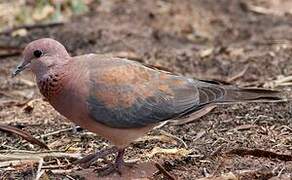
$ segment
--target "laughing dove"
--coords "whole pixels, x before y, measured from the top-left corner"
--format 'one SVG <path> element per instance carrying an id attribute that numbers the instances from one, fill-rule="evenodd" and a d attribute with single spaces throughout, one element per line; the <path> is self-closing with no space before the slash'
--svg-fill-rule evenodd
<path id="1" fill-rule="evenodd" d="M 87 161 L 91 162 L 102 156 L 115 152 L 119 153 L 113 166 L 118 172 L 124 162 L 123 159 L 124 150 L 131 142 L 145 134 L 155 126 L 164 121 L 183 118 L 211 104 L 231 103 L 264 99 L 278 99 L 278 93 L 275 91 L 260 89 L 244 89 L 232 86 L 219 85 L 205 81 L 196 80 L 162 71 L 145 66 L 138 62 L 127 59 L 110 57 L 93 54 L 88 54 L 79 56 L 71 57 L 62 44 L 53 39 L 46 38 L 32 41 L 27 45 L 23 53 L 24 59 L 13 73 L 13 77 L 26 68 L 28 68 L 35 74 L 37 83 L 41 93 L 47 98 L 49 102 L 59 113 L 80 126 L 105 138 L 116 146 L 106 151 L 85 157 L 79 162 L 84 163 Z"/>

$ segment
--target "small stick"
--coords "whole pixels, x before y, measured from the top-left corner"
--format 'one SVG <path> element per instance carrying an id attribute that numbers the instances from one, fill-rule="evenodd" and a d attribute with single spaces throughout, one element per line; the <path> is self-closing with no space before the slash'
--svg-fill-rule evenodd
<path id="1" fill-rule="evenodd" d="M 232 76 L 228 77 L 226 81 L 229 83 L 230 83 L 236 80 L 237 79 L 238 79 L 244 75 L 247 71 L 249 67 L 249 65 L 247 65 L 241 70 L 243 71 L 241 71 L 236 74 Z"/>
<path id="2" fill-rule="evenodd" d="M 43 162 L 44 162 L 43 158 L 40 158 L 39 162 L 36 176 L 35 180 L 39 180 L 45 171 L 43 169 L 42 171 Z"/>
<path id="3" fill-rule="evenodd" d="M 184 140 L 180 138 L 167 132 L 163 130 L 161 130 L 162 134 L 166 136 L 170 137 L 176 140 L 177 141 L 181 142 L 186 149 L 188 149 L 188 145 L 183 141 Z"/>
<path id="4" fill-rule="evenodd" d="M 17 160 L 24 160 L 22 159 L 31 160 L 40 160 L 40 158 L 51 157 L 67 157 L 76 159 L 80 159 L 81 158 L 81 154 L 79 153 L 72 153 L 54 152 L 41 152 L 37 153 L 22 153 L 4 154 L 0 154 L 0 161 Z"/>
<path id="5" fill-rule="evenodd" d="M 156 167 L 159 171 L 160 172 L 167 178 L 171 180 L 175 180 L 176 178 L 172 175 L 163 167 L 158 163 L 156 161 L 155 164 Z"/>
<path id="6" fill-rule="evenodd" d="M 48 149 L 50 148 L 46 145 L 46 144 L 39 140 L 35 138 L 29 133 L 27 132 L 12 126 L 0 124 L 0 130 L 3 131 L 8 132 L 12 134 L 15 134 L 21 137 L 27 141 L 33 144 L 36 144 L 43 148 Z"/>
<path id="7" fill-rule="evenodd" d="M 70 131 L 74 129 L 74 127 L 69 127 L 71 128 L 67 128 L 54 131 L 43 135 L 39 136 L 39 138 L 42 138 L 54 135 L 64 132 Z M 77 129 L 81 127 L 77 126 L 75 128 Z"/>
<path id="8" fill-rule="evenodd" d="M 52 170 L 50 171 L 54 174 L 65 174 L 68 173 L 66 174 L 72 173 L 73 169 L 64 169 L 66 170 L 60 169 L 55 169 L 57 170 Z"/>
<path id="9" fill-rule="evenodd" d="M 32 162 L 34 163 L 38 161 L 36 160 L 12 160 L 10 161 L 6 161 L 0 162 L 0 169 L 4 170 L 2 169 L 4 168 L 16 166 L 19 166 L 21 164 L 33 163 Z"/>

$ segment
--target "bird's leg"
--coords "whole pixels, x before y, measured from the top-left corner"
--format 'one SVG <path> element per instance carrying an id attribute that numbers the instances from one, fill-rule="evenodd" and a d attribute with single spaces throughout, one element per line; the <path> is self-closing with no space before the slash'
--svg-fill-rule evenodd
<path id="1" fill-rule="evenodd" d="M 126 162 L 124 161 L 124 157 L 125 149 L 119 149 L 118 152 L 115 162 L 116 167 L 119 169 L 122 169 L 120 168 L 124 165 L 130 167 L 131 167 L 135 166 L 136 162 Z"/>
<path id="2" fill-rule="evenodd" d="M 100 175 L 104 176 L 114 172 L 116 172 L 121 175 L 122 166 L 124 165 L 129 167 L 133 167 L 135 164 L 135 162 L 125 162 L 123 156 L 124 158 L 125 149 L 119 149 L 115 147 L 111 147 L 113 148 L 106 149 L 92 154 L 90 154 L 81 159 L 76 161 L 75 164 L 80 164 L 82 167 L 87 168 L 95 161 L 100 158 L 102 158 L 106 160 L 107 164 L 106 166 L 101 168 L 97 168 L 96 171 L 98 171 Z M 117 152 L 117 156 L 115 161 L 114 163 L 107 161 L 105 157 L 108 155 Z"/>
<path id="3" fill-rule="evenodd" d="M 114 163 L 107 163 L 109 164 L 105 167 L 96 169 L 98 171 L 101 176 L 105 176 L 111 173 L 116 172 L 120 175 L 122 174 L 122 168 L 124 165 L 129 167 L 133 167 L 134 166 L 134 162 L 125 162 L 123 156 L 124 158 L 125 149 L 118 149 L 117 151 L 117 155 L 116 159 Z"/>
<path id="4" fill-rule="evenodd" d="M 90 164 L 97 160 L 97 159 L 101 158 L 105 158 L 107 155 L 118 152 L 118 149 L 116 147 L 112 147 L 112 148 L 107 149 L 96 152 L 97 153 L 90 154 L 81 159 L 76 161 L 75 164 L 81 164 L 81 166 L 86 168 L 90 166 Z"/>

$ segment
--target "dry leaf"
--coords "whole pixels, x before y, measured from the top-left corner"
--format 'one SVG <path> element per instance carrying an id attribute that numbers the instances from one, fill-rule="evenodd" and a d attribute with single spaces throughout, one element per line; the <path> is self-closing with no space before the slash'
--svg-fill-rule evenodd
<path id="1" fill-rule="evenodd" d="M 273 88 L 283 86 L 292 86 L 292 75 L 288 76 L 279 76 L 276 80 L 267 82 L 264 84 L 265 89 L 266 87 Z"/>
<path id="2" fill-rule="evenodd" d="M 146 156 L 150 158 L 156 155 L 157 154 L 172 154 L 180 156 L 186 156 L 191 153 L 191 150 L 189 150 L 182 148 L 174 148 L 166 149 L 158 147 L 154 147 L 156 148 L 153 148 L 149 154 L 146 154 Z"/>
<path id="3" fill-rule="evenodd" d="M 1 169 L 7 167 L 16 167 L 23 166 L 27 164 L 31 164 L 30 165 L 35 163 L 39 161 L 37 160 L 27 160 L 23 159 L 25 160 L 8 160 L 4 161 L 6 160 L 0 162 L 0 167 Z"/>

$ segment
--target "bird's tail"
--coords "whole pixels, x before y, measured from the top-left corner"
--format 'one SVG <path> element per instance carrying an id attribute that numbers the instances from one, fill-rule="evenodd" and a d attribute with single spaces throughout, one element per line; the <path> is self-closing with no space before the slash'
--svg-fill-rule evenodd
<path id="1" fill-rule="evenodd" d="M 223 97 L 220 100 L 220 102 L 224 103 L 233 102 L 259 102 L 283 100 L 283 96 L 280 91 L 263 89 L 257 88 L 247 88 L 229 87 L 228 86 L 223 89 L 225 89 L 225 93 Z"/>

